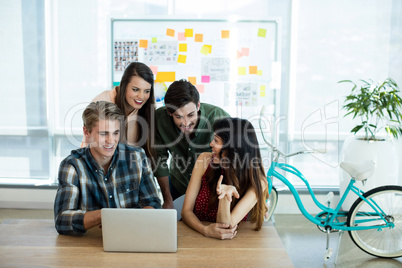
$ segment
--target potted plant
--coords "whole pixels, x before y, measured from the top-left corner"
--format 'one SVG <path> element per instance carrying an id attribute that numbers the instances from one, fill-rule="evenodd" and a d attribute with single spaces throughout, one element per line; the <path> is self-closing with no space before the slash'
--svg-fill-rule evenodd
<path id="1" fill-rule="evenodd" d="M 400 91 L 395 81 L 388 77 L 386 80 L 375 83 L 370 80 L 360 80 L 358 84 L 348 80 L 339 81 L 338 83 L 348 83 L 353 85 L 350 94 L 346 96 L 345 103 L 343 107 L 347 112 L 344 117 L 360 118 L 360 122 L 350 131 L 356 135 L 345 140 L 342 149 L 341 161 L 356 162 L 360 162 L 366 160 L 371 160 L 375 162 L 376 168 L 373 176 L 368 179 L 365 185 L 360 187 L 364 191 L 383 185 L 388 185 L 397 184 L 398 178 L 398 154 L 393 139 L 402 135 L 402 98 L 398 95 Z M 350 179 L 346 173 L 342 170 L 340 178 L 340 194 L 343 194 Z M 345 201 L 343 209 L 349 209 L 356 198 L 351 198 Z M 363 131 L 364 135 L 357 135 Z"/>
<path id="2" fill-rule="evenodd" d="M 360 87 L 350 80 L 343 80 L 338 83 L 352 83 L 353 87 L 350 94 L 346 98 L 343 108 L 347 110 L 345 117 L 349 115 L 353 115 L 353 118 L 361 117 L 361 122 L 350 131 L 355 134 L 361 130 L 364 130 L 365 134 L 365 140 L 375 140 L 378 133 L 384 128 L 386 132 L 396 138 L 400 135 L 402 135 L 402 129 L 401 125 L 402 117 L 401 111 L 402 103 L 402 99 L 398 94 L 400 91 L 395 81 L 389 78 L 375 85 L 372 81 L 359 80 L 363 83 Z"/>

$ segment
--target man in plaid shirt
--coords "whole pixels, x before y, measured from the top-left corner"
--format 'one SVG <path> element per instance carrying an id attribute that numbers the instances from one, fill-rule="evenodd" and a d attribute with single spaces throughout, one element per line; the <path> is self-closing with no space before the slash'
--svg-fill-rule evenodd
<path id="1" fill-rule="evenodd" d="M 55 224 L 56 230 L 61 234 L 73 234 L 80 235 L 85 234 L 88 229 L 101 224 L 101 208 L 161 208 L 161 203 L 154 183 L 152 170 L 145 153 L 143 149 L 119 143 L 121 132 L 121 126 L 125 116 L 115 104 L 103 101 L 89 103 L 82 116 L 84 123 L 84 134 L 89 142 L 88 147 L 72 151 L 70 155 L 61 162 L 58 175 L 59 185 L 54 204 Z"/>

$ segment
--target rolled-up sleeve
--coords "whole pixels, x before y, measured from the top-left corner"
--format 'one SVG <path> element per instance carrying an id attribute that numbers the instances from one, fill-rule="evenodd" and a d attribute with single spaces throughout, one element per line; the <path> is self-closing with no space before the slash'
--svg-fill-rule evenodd
<path id="1" fill-rule="evenodd" d="M 78 209 L 79 202 L 81 197 L 80 192 L 78 174 L 74 166 L 64 161 L 60 164 L 58 179 L 59 185 L 55 199 L 54 206 L 55 227 L 59 234 L 72 234 L 81 235 L 86 233 L 83 223 L 85 211 Z"/>

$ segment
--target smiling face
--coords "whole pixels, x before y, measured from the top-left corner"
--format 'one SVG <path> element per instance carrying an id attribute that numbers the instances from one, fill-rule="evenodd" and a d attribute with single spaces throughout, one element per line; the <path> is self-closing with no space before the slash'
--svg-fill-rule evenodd
<path id="1" fill-rule="evenodd" d="M 223 142 L 222 138 L 221 138 L 215 133 L 214 132 L 214 137 L 210 144 L 210 146 L 212 150 L 213 158 L 214 163 L 219 163 L 220 159 L 219 153 L 221 152 L 223 146 Z"/>
<path id="2" fill-rule="evenodd" d="M 98 164 L 103 167 L 108 164 L 111 160 L 114 154 L 118 144 L 120 136 L 120 122 L 117 120 L 99 120 L 93 128 L 90 133 L 84 125 L 84 134 L 89 142 L 90 151 L 92 155 Z"/>
<path id="3" fill-rule="evenodd" d="M 196 104 L 192 102 L 189 102 L 189 103 L 178 109 L 174 112 L 175 113 L 170 114 L 173 118 L 175 124 L 183 133 L 188 134 L 192 133 L 198 121 L 198 112 L 200 107 L 200 103 Z"/>
<path id="4" fill-rule="evenodd" d="M 130 114 L 134 109 L 138 110 L 141 109 L 144 104 L 146 103 L 150 96 L 151 90 L 151 84 L 146 81 L 142 78 L 138 76 L 132 76 L 129 83 L 127 84 L 126 91 L 126 104 L 128 104 L 127 110 Z"/>

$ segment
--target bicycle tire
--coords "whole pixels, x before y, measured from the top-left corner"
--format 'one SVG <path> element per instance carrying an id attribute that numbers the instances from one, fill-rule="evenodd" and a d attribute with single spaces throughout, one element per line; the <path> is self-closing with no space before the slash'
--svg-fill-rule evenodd
<path id="1" fill-rule="evenodd" d="M 384 258 L 396 258 L 402 256 L 402 186 L 390 185 L 392 186 L 383 186 L 375 188 L 367 192 L 363 195 L 366 199 L 375 201 L 387 215 L 388 218 L 393 221 L 395 225 L 394 228 L 383 228 L 349 231 L 349 234 L 352 240 L 360 249 L 373 256 Z M 359 197 L 354 203 L 351 208 L 348 215 L 348 226 L 363 226 L 363 223 L 356 223 L 356 221 L 362 219 L 363 215 L 367 219 L 373 215 L 369 213 L 375 213 L 371 206 L 364 200 Z M 372 222 L 365 225 L 370 226 L 374 224 Z M 381 224 L 382 220 L 377 222 L 377 224 Z"/>
<path id="2" fill-rule="evenodd" d="M 277 191 L 275 187 L 272 187 L 271 193 L 270 193 L 269 197 L 266 202 L 267 203 L 268 211 L 267 217 L 264 219 L 267 221 L 269 221 L 274 212 L 276 208 L 278 199 L 278 195 Z"/>

